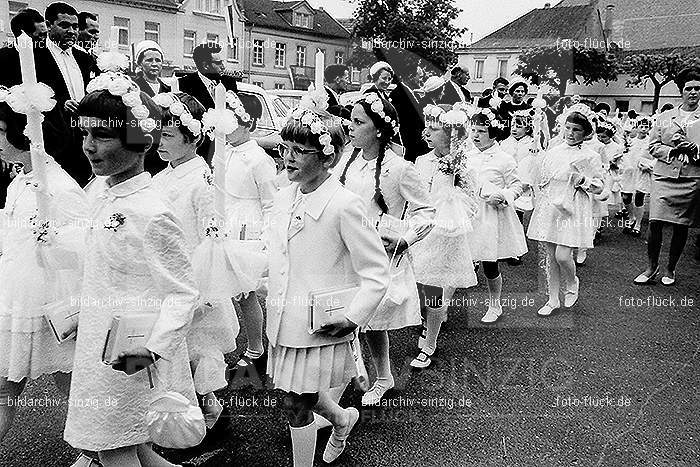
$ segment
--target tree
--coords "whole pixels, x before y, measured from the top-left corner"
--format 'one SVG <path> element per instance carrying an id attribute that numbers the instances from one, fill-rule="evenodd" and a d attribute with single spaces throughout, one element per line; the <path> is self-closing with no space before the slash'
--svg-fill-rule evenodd
<path id="1" fill-rule="evenodd" d="M 449 65 L 456 62 L 455 48 L 460 45 L 459 40 L 467 29 L 456 28 L 452 23 L 462 11 L 454 5 L 454 0 L 436 0 L 428 2 L 421 0 L 359 0 L 359 5 L 355 15 L 357 19 L 353 32 L 355 42 L 350 63 L 358 67 L 364 67 L 372 64 L 378 59 L 388 61 L 399 75 L 405 77 L 415 72 L 417 66 L 422 63 L 434 67 L 431 73 L 444 72 Z"/>
<path id="2" fill-rule="evenodd" d="M 541 81 L 554 88 L 558 89 L 560 96 L 564 96 L 569 82 L 588 85 L 601 80 L 608 82 L 616 80 L 619 69 L 618 63 L 614 55 L 599 49 L 587 48 L 553 46 L 551 47 L 538 47 L 525 50 L 519 57 L 520 62 L 516 68 L 515 73 L 522 76 L 529 73 L 538 75 Z"/>
<path id="3" fill-rule="evenodd" d="M 628 56 L 623 63 L 622 70 L 631 76 L 627 83 L 634 85 L 640 85 L 648 78 L 654 85 L 653 112 L 657 111 L 661 89 L 667 84 L 673 81 L 679 72 L 685 68 L 692 65 L 700 65 L 700 59 L 676 53 L 669 54 L 636 54 Z"/>

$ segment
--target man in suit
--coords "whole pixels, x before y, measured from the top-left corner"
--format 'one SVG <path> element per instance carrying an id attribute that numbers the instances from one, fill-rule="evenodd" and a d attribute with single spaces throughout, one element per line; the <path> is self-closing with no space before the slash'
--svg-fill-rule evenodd
<path id="1" fill-rule="evenodd" d="M 509 82 L 506 78 L 499 77 L 494 80 L 493 85 L 493 90 L 488 96 L 485 90 L 483 95 L 478 101 L 478 107 L 483 108 L 487 108 L 491 106 L 489 102 L 492 97 L 496 96 L 502 99 L 506 96 L 508 90 Z"/>
<path id="2" fill-rule="evenodd" d="M 57 2 L 48 6 L 45 13 L 48 29 L 48 36 L 45 47 L 36 50 L 37 80 L 50 86 L 54 91 L 57 104 L 46 116 L 46 120 L 52 124 L 58 134 L 50 134 L 45 130 L 45 141 L 62 141 L 62 146 L 53 148 L 53 154 L 57 162 L 83 187 L 88 182 L 92 175 L 91 167 L 82 150 L 82 137 L 79 132 L 75 114 L 79 102 L 85 95 L 85 88 L 95 73 L 95 61 L 90 55 L 73 47 L 77 40 L 78 22 L 78 12 L 71 6 L 62 2 Z"/>
<path id="3" fill-rule="evenodd" d="M 466 85 L 470 78 L 469 71 L 465 68 L 458 66 L 454 66 L 451 71 L 451 79 L 446 83 L 443 97 L 440 103 L 445 104 L 452 105 L 458 102 L 471 103 L 472 99 L 471 95 L 466 86 Z"/>
<path id="4" fill-rule="evenodd" d="M 15 15 L 10 22 L 10 25 L 13 35 L 17 38 L 24 32 L 32 38 L 35 48 L 44 48 L 47 35 L 47 27 L 43 16 L 37 11 L 30 8 L 22 10 Z M 9 43 L 0 49 L 0 62 L 2 66 L 0 69 L 0 85 L 10 87 L 21 83 L 21 72 L 17 50 L 13 43 Z"/>
<path id="5" fill-rule="evenodd" d="M 326 67 L 324 72 L 325 86 L 326 91 L 329 97 L 328 102 L 329 108 L 339 105 L 340 101 L 340 94 L 346 93 L 350 78 L 349 68 L 345 65 L 341 64 L 333 64 Z"/>
<path id="6" fill-rule="evenodd" d="M 100 32 L 98 18 L 95 14 L 88 12 L 80 12 L 78 15 L 78 25 L 79 29 L 77 42 L 74 46 L 75 49 L 91 54 L 94 58 L 96 53 L 95 48 L 99 39 L 99 34 Z"/>
<path id="7" fill-rule="evenodd" d="M 217 84 L 222 83 L 227 90 L 237 92 L 237 86 L 234 78 L 224 75 L 225 67 L 221 46 L 217 43 L 209 42 L 198 46 L 193 51 L 193 59 L 198 71 L 182 77 L 178 81 L 178 89 L 194 97 L 207 109 L 214 108 L 214 91 Z M 215 146 L 207 136 L 198 149 L 198 154 L 204 158 L 211 165 Z"/>

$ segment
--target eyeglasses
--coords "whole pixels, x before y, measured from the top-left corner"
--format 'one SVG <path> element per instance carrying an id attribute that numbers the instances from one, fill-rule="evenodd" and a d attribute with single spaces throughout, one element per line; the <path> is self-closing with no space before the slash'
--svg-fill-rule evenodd
<path id="1" fill-rule="evenodd" d="M 316 149 L 302 149 L 294 147 L 291 147 L 285 144 L 281 143 L 277 145 L 277 149 L 278 153 L 282 156 L 287 154 L 291 152 L 294 156 L 307 155 L 315 154 L 321 152 Z"/>

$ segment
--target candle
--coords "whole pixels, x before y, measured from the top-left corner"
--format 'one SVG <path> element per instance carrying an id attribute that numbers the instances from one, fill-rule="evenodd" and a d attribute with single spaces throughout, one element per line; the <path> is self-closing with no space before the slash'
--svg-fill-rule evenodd
<path id="1" fill-rule="evenodd" d="M 44 145 L 42 128 L 41 123 L 43 119 L 43 115 L 38 109 L 30 108 L 27 114 L 27 124 L 26 133 L 31 142 L 30 147 L 30 152 L 33 172 L 36 180 L 41 187 L 41 191 L 37 193 L 38 216 L 39 222 L 43 221 L 48 213 L 48 199 L 46 195 L 46 159 L 44 156 Z M 34 87 L 38 85 L 36 75 L 33 47 L 33 41 L 26 33 L 22 33 L 18 39 L 19 55 L 23 86 L 26 94 L 32 94 Z"/>
<path id="2" fill-rule="evenodd" d="M 226 135 L 215 128 L 215 150 L 213 159 L 214 163 L 215 208 L 217 214 L 223 216 L 225 213 L 224 207 L 225 205 L 224 198 L 225 160 L 225 151 Z M 219 83 L 215 88 L 215 109 L 219 118 L 226 108 L 226 90 L 223 84 Z"/>
<path id="3" fill-rule="evenodd" d="M 108 51 L 111 52 L 116 52 L 118 51 L 119 41 L 119 27 L 117 26 L 111 26 L 110 31 L 110 42 L 108 46 Z"/>
<path id="4" fill-rule="evenodd" d="M 325 57 L 324 53 L 320 50 L 318 50 L 315 56 L 315 86 L 316 90 L 323 89 L 324 83 L 324 63 Z"/>

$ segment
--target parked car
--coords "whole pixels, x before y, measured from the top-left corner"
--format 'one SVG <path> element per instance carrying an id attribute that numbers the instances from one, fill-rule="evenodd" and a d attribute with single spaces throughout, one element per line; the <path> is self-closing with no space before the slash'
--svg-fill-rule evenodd
<path id="1" fill-rule="evenodd" d="M 307 91 L 301 90 L 282 90 L 277 89 L 268 91 L 269 93 L 279 97 L 288 107 L 293 109 L 298 105 L 301 98 Z M 362 93 L 359 91 L 349 91 L 340 95 L 340 104 L 344 106 L 352 105 L 361 97 Z"/>
<path id="2" fill-rule="evenodd" d="M 277 151 L 277 146 L 281 141 L 280 132 L 290 112 L 290 108 L 281 97 L 273 95 L 261 87 L 247 83 L 237 82 L 238 94 L 246 94 L 254 96 L 260 101 L 262 108 L 262 115 L 258 122 L 255 130 L 251 135 L 258 143 L 265 150 L 277 161 L 279 158 Z M 163 79 L 164 82 L 172 87 L 174 91 L 177 90 L 176 78 L 172 77 Z"/>

